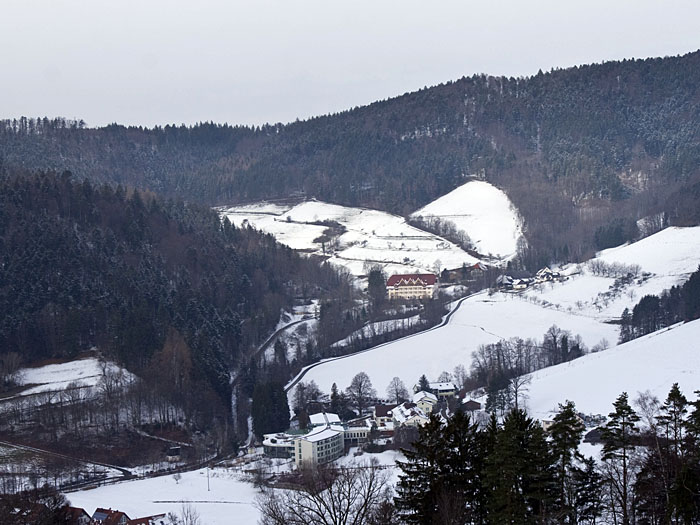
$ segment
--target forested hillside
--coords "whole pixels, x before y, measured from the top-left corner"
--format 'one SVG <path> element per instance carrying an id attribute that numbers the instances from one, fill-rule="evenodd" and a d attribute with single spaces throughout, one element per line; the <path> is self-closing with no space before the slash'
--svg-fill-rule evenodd
<path id="1" fill-rule="evenodd" d="M 540 73 L 530 78 L 508 78 L 477 75 L 337 114 L 286 125 L 271 125 L 256 129 L 213 124 L 147 129 L 112 125 L 98 129 L 87 129 L 82 122 L 41 119 L 7 120 L 0 127 L 0 157 L 4 165 L 36 169 L 71 170 L 77 178 L 121 183 L 212 205 L 301 194 L 343 204 L 368 206 L 406 214 L 457 186 L 470 176 L 482 177 L 504 189 L 524 216 L 529 249 L 519 261 L 531 267 L 554 259 L 581 259 L 608 236 L 601 228 L 614 219 L 625 226 L 621 240 L 638 235 L 633 221 L 645 216 L 665 212 L 660 221 L 679 225 L 696 224 L 700 216 L 700 51 L 680 57 L 614 62 Z"/>
<path id="2" fill-rule="evenodd" d="M 177 395 L 191 402 L 202 401 L 210 409 L 217 404 L 226 411 L 230 399 L 229 372 L 247 350 L 255 346 L 274 329 L 283 308 L 289 308 L 295 296 L 311 293 L 318 297 L 343 290 L 345 281 L 330 268 L 301 257 L 275 242 L 274 238 L 250 229 L 236 229 L 207 208 L 157 198 L 153 194 L 74 180 L 70 175 L 6 173 L 0 177 L 0 333 L 0 354 L 18 353 L 26 363 L 48 358 L 68 358 L 96 346 L 104 356 L 119 362 L 157 387 L 173 373 L 179 383 Z"/>

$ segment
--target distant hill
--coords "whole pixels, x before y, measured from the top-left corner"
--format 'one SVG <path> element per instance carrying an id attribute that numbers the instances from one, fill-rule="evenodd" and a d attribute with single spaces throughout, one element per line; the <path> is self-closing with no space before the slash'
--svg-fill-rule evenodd
<path id="1" fill-rule="evenodd" d="M 117 125 L 88 130 L 83 123 L 54 119 L 4 121 L 0 127 L 0 157 L 5 167 L 70 170 L 76 177 L 123 184 L 209 204 L 228 204 L 300 194 L 340 204 L 368 206 L 401 214 L 410 213 L 475 176 L 503 188 L 523 216 L 529 247 L 519 261 L 531 268 L 550 260 L 581 260 L 596 247 L 596 239 L 609 245 L 637 236 L 635 220 L 654 214 L 665 224 L 688 225 L 700 222 L 700 51 L 678 57 L 620 61 L 556 70 L 524 79 L 477 75 L 340 113 L 286 125 L 270 125 L 255 129 L 207 123 L 192 127 L 127 128 Z M 622 225 L 612 237 L 600 231 L 615 219 Z"/>

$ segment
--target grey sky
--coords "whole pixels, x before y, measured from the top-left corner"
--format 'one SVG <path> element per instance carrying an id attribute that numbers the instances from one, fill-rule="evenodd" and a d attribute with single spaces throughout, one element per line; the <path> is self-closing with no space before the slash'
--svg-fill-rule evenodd
<path id="1" fill-rule="evenodd" d="M 207 120 L 244 124 L 287 121 L 341 110 L 475 73 L 529 75 L 541 70 L 612 59 L 682 54 L 700 48 L 700 1 L 660 2 L 639 0 L 535 1 L 493 1 L 269 0 L 243 1 L 182 0 L 3 0 L 0 9 L 0 118 L 47 115 L 83 118 L 90 125 L 192 123 Z"/>

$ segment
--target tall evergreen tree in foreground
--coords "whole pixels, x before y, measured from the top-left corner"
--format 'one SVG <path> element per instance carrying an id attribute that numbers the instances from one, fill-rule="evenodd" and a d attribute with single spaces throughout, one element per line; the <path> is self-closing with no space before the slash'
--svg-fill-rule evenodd
<path id="1" fill-rule="evenodd" d="M 627 392 L 623 392 L 614 403 L 614 411 L 609 414 L 609 420 L 603 429 L 602 436 L 604 442 L 602 458 L 607 467 L 607 481 L 611 490 L 612 509 L 623 525 L 629 525 L 631 512 L 631 484 L 632 480 L 630 462 L 635 442 L 634 438 L 638 432 L 636 425 L 640 418 L 629 404 Z"/>

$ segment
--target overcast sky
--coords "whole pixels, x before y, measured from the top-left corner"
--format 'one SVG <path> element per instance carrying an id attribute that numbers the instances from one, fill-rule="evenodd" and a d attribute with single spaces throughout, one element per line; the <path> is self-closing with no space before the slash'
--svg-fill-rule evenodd
<path id="1" fill-rule="evenodd" d="M 61 116 L 84 119 L 91 127 L 114 122 L 146 125 L 208 121 L 248 124 L 283 122 L 341 110 L 476 73 L 522 76 L 559 67 L 616 59 L 683 54 L 700 48 L 700 1 L 676 1 L 617 0 L 485 1 L 279 0 L 224 1 L 196 0 L 1 0 L 0 23 L 0 118 L 27 116 Z"/>

